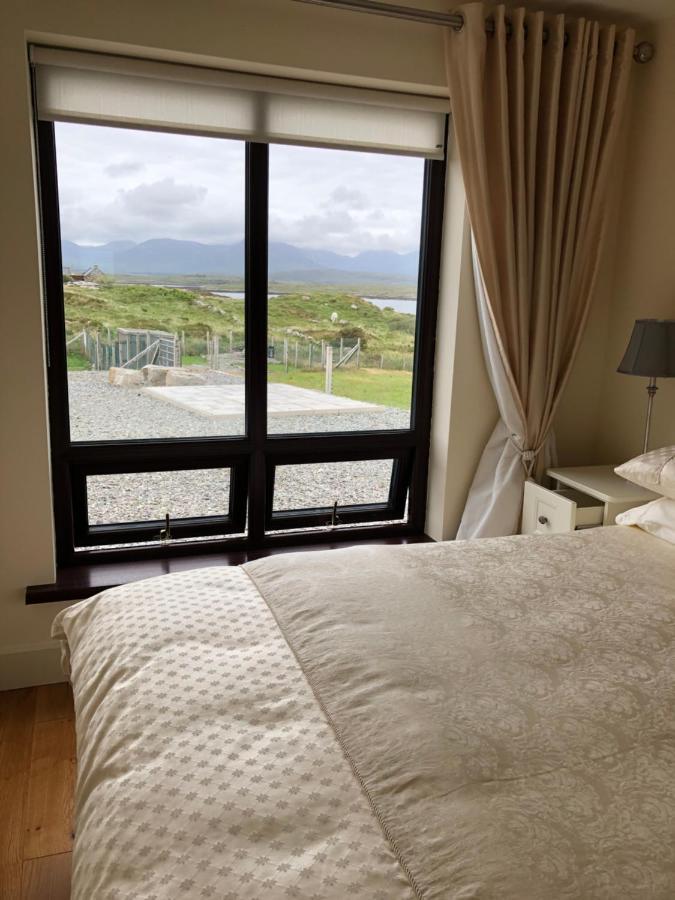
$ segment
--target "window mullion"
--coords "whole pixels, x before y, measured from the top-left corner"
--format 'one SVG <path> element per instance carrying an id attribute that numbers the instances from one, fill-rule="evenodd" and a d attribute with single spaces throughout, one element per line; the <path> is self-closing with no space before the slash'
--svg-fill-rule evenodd
<path id="1" fill-rule="evenodd" d="M 245 269 L 246 349 L 246 411 L 247 433 L 252 446 L 249 479 L 249 513 L 248 530 L 251 543 L 256 544 L 264 540 L 266 489 L 265 447 L 267 425 L 267 320 L 268 298 L 268 145 L 260 143 L 248 143 L 246 150 L 246 259 Z"/>

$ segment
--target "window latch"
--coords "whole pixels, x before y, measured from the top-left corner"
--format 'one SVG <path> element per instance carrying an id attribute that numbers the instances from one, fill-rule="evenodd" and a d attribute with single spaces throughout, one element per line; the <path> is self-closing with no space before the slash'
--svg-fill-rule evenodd
<path id="1" fill-rule="evenodd" d="M 165 513 L 165 527 L 159 531 L 159 538 L 160 542 L 165 543 L 169 542 L 171 539 L 171 534 L 170 517 L 169 513 Z"/>

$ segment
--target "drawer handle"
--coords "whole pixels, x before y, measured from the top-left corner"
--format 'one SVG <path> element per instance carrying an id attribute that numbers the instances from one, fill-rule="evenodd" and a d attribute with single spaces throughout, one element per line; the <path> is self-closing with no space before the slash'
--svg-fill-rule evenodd
<path id="1" fill-rule="evenodd" d="M 538 521 L 541 525 L 545 525 L 549 524 L 549 520 L 546 516 L 542 515 L 538 516 Z"/>

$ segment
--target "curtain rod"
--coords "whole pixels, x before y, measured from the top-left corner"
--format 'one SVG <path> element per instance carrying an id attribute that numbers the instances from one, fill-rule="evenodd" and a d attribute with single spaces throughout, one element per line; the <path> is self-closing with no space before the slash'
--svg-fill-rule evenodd
<path id="1" fill-rule="evenodd" d="M 458 13 L 444 13 L 431 10 L 392 4 L 378 0 L 293 0 L 303 3 L 356 12 L 368 13 L 434 25 L 448 26 L 458 31 L 462 29 L 464 24 L 463 16 Z M 647 63 L 653 58 L 655 50 L 653 44 L 644 41 L 635 45 L 632 58 L 639 63 Z M 491 34 L 494 30 L 494 24 L 489 18 L 486 22 L 486 31 Z"/>

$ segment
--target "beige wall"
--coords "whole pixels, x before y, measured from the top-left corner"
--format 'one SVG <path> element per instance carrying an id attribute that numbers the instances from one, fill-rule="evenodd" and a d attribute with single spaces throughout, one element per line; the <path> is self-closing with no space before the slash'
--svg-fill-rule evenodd
<path id="1" fill-rule="evenodd" d="M 437 541 L 454 537 L 459 525 L 468 489 L 484 446 L 498 418 L 497 407 L 483 360 L 473 281 L 470 232 L 465 206 L 465 195 L 456 145 L 449 141 L 443 245 L 435 360 L 435 378 L 429 465 L 429 481 L 426 532 Z"/>
<path id="2" fill-rule="evenodd" d="M 635 67 L 623 151 L 617 163 L 615 203 L 603 263 L 585 338 L 561 405 L 556 423 L 560 463 L 568 465 L 621 462 L 641 452 L 646 406 L 646 380 L 616 373 L 636 318 L 675 318 L 675 46 L 675 18 L 640 31 L 640 38 L 653 40 L 657 49 L 655 59 L 648 65 Z M 651 447 L 675 444 L 675 379 L 660 381 L 655 407 Z"/>
<path id="3" fill-rule="evenodd" d="M 55 652 L 48 650 L 50 621 L 62 605 L 24 606 L 25 584 L 51 581 L 54 569 L 41 302 L 26 47 L 28 39 L 290 75 L 314 76 L 346 83 L 388 87 L 444 95 L 445 81 L 441 33 L 437 28 L 333 11 L 277 0 L 205 0 L 193 5 L 179 0 L 118 0 L 114 4 L 84 0 L 4 0 L 0 33 L 0 258 L 3 349 L 0 363 L 0 688 L 35 683 L 60 677 Z M 671 283 L 667 245 L 675 203 L 666 173 L 675 154 L 672 115 L 669 130 L 654 98 L 665 102 L 675 53 L 671 28 L 669 52 L 642 87 L 646 105 L 636 112 L 642 124 L 630 162 L 635 172 L 644 167 L 642 187 L 631 187 L 622 214 L 626 220 L 617 270 L 616 315 L 610 326 L 598 312 L 593 322 L 596 338 L 585 346 L 580 371 L 571 382 L 560 438 L 566 453 L 584 459 L 596 443 L 599 456 L 630 442 L 632 431 L 623 439 L 622 409 L 640 426 L 640 387 L 604 374 L 605 336 L 613 358 L 635 313 L 658 314 L 656 295 L 663 315 Z M 454 156 L 450 163 L 437 361 L 437 389 L 434 403 L 429 528 L 436 538 L 453 535 L 481 447 L 496 417 L 481 357 L 471 281 L 461 181 Z M 673 397 L 670 385 L 659 399 L 659 423 Z M 447 8 L 443 0 L 413 0 L 421 6 Z M 577 423 L 583 421 L 583 442 L 579 446 Z M 600 421 L 607 434 L 596 441 Z"/>
<path id="4" fill-rule="evenodd" d="M 651 64 L 642 68 L 636 81 L 618 231 L 613 270 L 611 313 L 608 323 L 608 337 L 600 386 L 598 430 L 595 457 L 598 462 L 623 461 L 641 452 L 647 396 L 645 379 L 618 374 L 615 370 L 621 359 L 636 318 L 675 318 L 675 19 L 670 19 L 655 30 L 656 56 Z M 675 444 L 675 379 L 662 379 L 655 401 L 651 447 Z"/>

